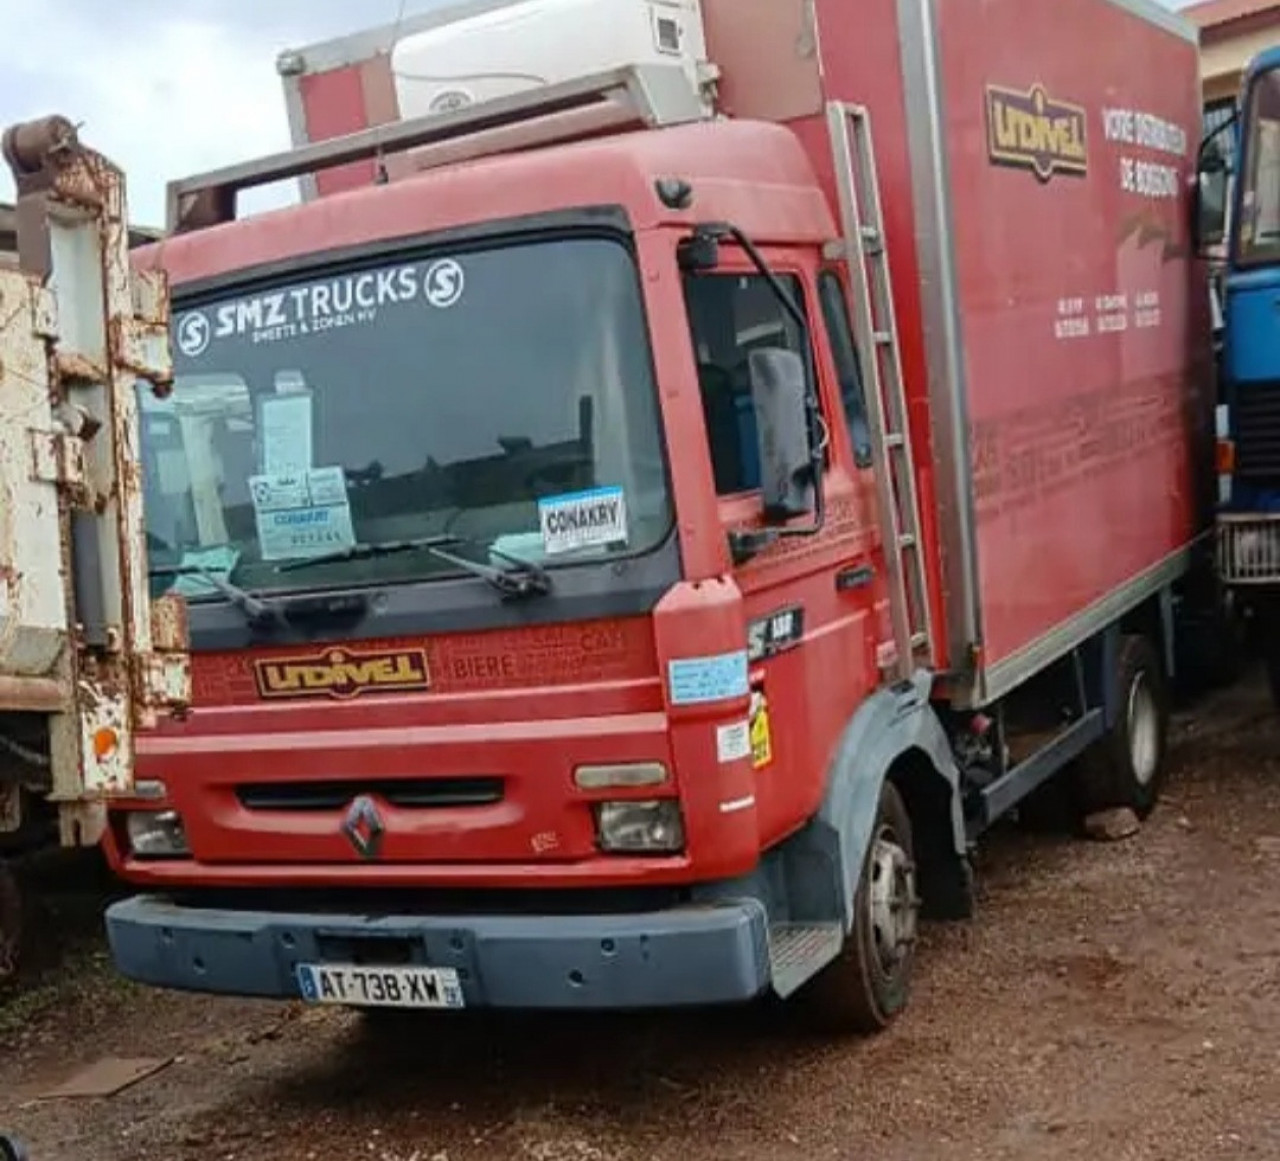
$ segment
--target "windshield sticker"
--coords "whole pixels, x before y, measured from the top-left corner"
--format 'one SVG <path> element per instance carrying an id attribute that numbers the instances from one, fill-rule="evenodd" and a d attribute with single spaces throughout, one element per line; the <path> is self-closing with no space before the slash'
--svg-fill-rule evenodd
<path id="1" fill-rule="evenodd" d="M 178 314 L 174 328 L 177 351 L 189 360 L 197 360 L 221 342 L 236 341 L 263 344 L 321 334 L 338 329 L 373 324 L 384 311 L 424 306 L 447 310 L 463 298 L 466 280 L 463 266 L 452 258 L 343 275 L 271 292 L 266 292 Z"/>
<path id="2" fill-rule="evenodd" d="M 541 499 L 539 503 L 539 519 L 543 549 L 548 557 L 585 549 L 626 543 L 628 536 L 625 496 L 621 487 L 605 487 L 583 492 Z"/>
<path id="3" fill-rule="evenodd" d="M 313 399 L 310 392 L 292 392 L 261 398 L 259 402 L 259 429 L 261 445 L 261 472 L 265 475 L 283 475 L 308 472 L 312 467 L 313 447 Z"/>
<path id="4" fill-rule="evenodd" d="M 263 561 L 304 559 L 355 546 L 355 539 L 344 471 L 341 467 L 328 467 L 294 474 L 264 474 L 250 478 L 250 485 Z"/>
<path id="5" fill-rule="evenodd" d="M 747 654 L 745 649 L 737 652 L 716 656 L 679 659 L 668 662 L 669 699 L 672 705 L 691 705 L 743 697 L 749 692 Z"/>

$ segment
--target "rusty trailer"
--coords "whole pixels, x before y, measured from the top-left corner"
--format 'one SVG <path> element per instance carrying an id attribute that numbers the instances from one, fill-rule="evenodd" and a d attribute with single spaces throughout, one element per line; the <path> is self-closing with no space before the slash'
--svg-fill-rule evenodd
<path id="1" fill-rule="evenodd" d="M 150 599 L 142 508 L 137 410 L 139 383 L 163 395 L 171 387 L 167 286 L 161 276 L 131 274 L 124 176 L 109 160 L 83 145 L 69 120 L 55 117 L 12 127 L 3 136 L 3 155 L 16 179 L 16 268 L 0 266 L 0 692 L 0 855 L 55 841 L 67 846 L 96 845 L 105 827 L 105 799 L 132 789 L 135 733 L 187 707 L 190 697 L 185 607 L 179 598 Z M 13 965 L 18 945 L 16 894 L 8 881 L 0 883 L 0 974 Z"/>

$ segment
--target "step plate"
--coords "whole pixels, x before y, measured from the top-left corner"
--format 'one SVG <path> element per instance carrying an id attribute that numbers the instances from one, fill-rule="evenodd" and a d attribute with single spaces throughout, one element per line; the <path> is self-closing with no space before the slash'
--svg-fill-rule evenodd
<path id="1" fill-rule="evenodd" d="M 839 955 L 843 940 L 843 932 L 840 924 L 807 925 L 795 924 L 776 924 L 769 927 L 769 940 L 771 975 L 773 988 L 780 997 L 787 997 Z"/>

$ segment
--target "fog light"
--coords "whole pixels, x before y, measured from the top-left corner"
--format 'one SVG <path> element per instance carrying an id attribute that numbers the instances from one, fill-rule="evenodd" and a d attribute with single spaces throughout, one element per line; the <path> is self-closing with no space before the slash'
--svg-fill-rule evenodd
<path id="1" fill-rule="evenodd" d="M 682 851 L 685 842 L 679 800 L 670 799 L 658 801 L 608 802 L 596 805 L 598 842 L 603 851 L 615 853 L 669 853 Z"/>
<path id="2" fill-rule="evenodd" d="M 190 851 L 181 817 L 175 810 L 160 811 L 141 811 L 129 812 L 126 816 L 126 826 L 132 852 L 137 858 L 177 858 L 190 856 Z"/>

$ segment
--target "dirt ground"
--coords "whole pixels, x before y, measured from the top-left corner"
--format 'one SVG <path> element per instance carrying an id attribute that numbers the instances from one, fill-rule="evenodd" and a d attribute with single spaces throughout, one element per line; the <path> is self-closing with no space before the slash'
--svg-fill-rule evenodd
<path id="1" fill-rule="evenodd" d="M 866 1042 L 815 1039 L 775 1010 L 636 1018 L 408 1020 L 395 1032 L 373 1032 L 349 1015 L 142 991 L 115 979 L 96 936 L 96 906 L 65 882 L 47 885 L 42 935 L 61 935 L 53 961 L 0 1009 L 0 1125 L 26 1137 L 35 1161 L 238 1159 L 412 1161 L 570 1161 L 828 1158 L 916 1161 L 921 1158 L 1153 1159 L 1280 1157 L 1280 727 L 1259 684 L 1245 683 L 1178 717 L 1168 797 L 1138 837 L 1107 845 L 1005 829 L 983 844 L 980 913 L 972 923 L 927 930 L 913 1004 L 894 1030 Z M 173 1057 L 167 1069 L 108 1100 L 40 1100 L 42 1090 L 104 1056 Z"/>

